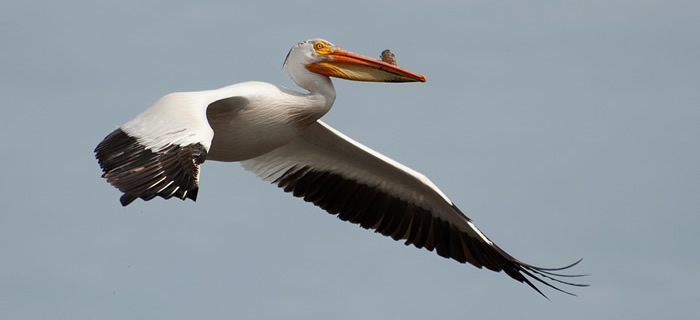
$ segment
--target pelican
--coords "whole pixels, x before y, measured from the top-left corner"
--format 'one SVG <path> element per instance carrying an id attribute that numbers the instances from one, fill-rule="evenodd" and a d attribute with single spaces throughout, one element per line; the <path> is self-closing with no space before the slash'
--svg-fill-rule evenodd
<path id="1" fill-rule="evenodd" d="M 264 82 L 244 82 L 213 90 L 167 94 L 144 111 L 109 134 L 94 150 L 105 180 L 124 193 L 119 200 L 124 207 L 138 198 L 149 200 L 157 197 L 197 200 L 200 166 L 205 160 L 236 162 L 264 179 L 344 220 L 414 246 L 436 252 L 440 256 L 494 271 L 503 271 L 513 279 L 525 283 L 545 297 L 543 293 L 531 280 L 568 294 L 551 282 L 574 286 L 584 285 L 565 281 L 561 277 L 579 276 L 560 273 L 581 261 L 559 268 L 543 268 L 525 263 L 509 255 L 481 232 L 474 224 L 439 188 L 423 175 L 351 139 L 319 120 L 332 106 L 336 98 L 336 92 L 330 77 L 359 81 L 388 82 L 426 82 L 425 76 L 410 72 L 394 65 L 342 49 L 323 39 L 312 39 L 295 44 L 287 55 L 284 64 L 293 81 L 308 92 L 302 93 Z"/>

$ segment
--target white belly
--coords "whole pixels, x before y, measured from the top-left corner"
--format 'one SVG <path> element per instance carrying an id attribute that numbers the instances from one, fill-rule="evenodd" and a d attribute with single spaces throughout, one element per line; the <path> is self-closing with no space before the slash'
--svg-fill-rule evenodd
<path id="1" fill-rule="evenodd" d="M 228 121 L 210 121 L 210 124 L 214 130 L 214 135 L 211 147 L 207 156 L 207 160 L 224 161 L 229 162 L 247 160 L 267 153 L 281 146 L 286 144 L 296 137 L 301 132 L 301 128 L 296 128 L 283 121 L 275 122 L 274 120 L 268 121 L 251 121 L 252 116 L 242 115 Z M 264 119 L 254 119 L 257 120 L 266 120 Z"/>
<path id="2" fill-rule="evenodd" d="M 253 158 L 269 152 L 288 143 L 295 138 L 307 127 L 328 111 L 330 104 L 324 100 L 315 101 L 316 97 L 312 95 L 305 95 L 267 84 L 261 83 L 247 83 L 248 87 L 253 87 L 244 94 L 230 100 L 211 103 L 207 111 L 208 123 L 214 131 L 214 135 L 207 159 L 219 161 L 240 161 Z"/>

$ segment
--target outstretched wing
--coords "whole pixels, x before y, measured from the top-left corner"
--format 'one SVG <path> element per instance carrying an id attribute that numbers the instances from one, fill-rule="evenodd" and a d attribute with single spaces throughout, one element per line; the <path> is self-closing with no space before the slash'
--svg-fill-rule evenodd
<path id="1" fill-rule="evenodd" d="M 103 177 L 111 184 L 124 193 L 120 199 L 121 205 L 126 206 L 137 198 L 149 200 L 157 196 L 165 198 L 177 197 L 183 199 L 189 198 L 195 201 L 198 191 L 199 165 L 204 162 L 212 140 L 213 134 L 206 117 L 206 109 L 208 104 L 200 100 L 196 94 L 186 93 L 174 93 L 165 96 L 138 116 L 112 132 L 95 148 L 95 155 L 103 171 Z"/>
<path id="2" fill-rule="evenodd" d="M 575 265 L 554 269 L 539 268 L 522 262 L 509 255 L 490 240 L 425 176 L 354 141 L 320 121 L 305 129 L 302 135 L 288 144 L 262 156 L 241 162 L 244 167 L 296 196 L 314 204 L 345 221 L 351 222 L 409 244 L 432 251 L 436 250 L 438 255 L 464 263 L 468 262 L 479 268 L 485 267 L 495 271 L 503 271 L 516 280 L 526 283 L 542 294 L 526 276 L 561 291 L 547 282 L 543 278 L 571 285 L 577 285 L 554 278 L 562 275 L 553 272 Z"/>

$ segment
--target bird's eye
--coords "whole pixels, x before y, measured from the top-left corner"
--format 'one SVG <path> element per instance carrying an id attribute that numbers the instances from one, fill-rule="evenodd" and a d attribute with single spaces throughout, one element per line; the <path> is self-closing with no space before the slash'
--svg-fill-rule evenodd
<path id="1" fill-rule="evenodd" d="M 320 52 L 326 49 L 327 48 L 326 44 L 321 41 L 317 41 L 314 45 L 315 50 L 319 51 Z"/>

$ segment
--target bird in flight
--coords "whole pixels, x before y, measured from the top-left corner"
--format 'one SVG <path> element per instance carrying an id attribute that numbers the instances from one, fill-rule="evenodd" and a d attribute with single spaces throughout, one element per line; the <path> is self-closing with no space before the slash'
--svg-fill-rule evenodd
<path id="1" fill-rule="evenodd" d="M 137 199 L 150 200 L 158 196 L 168 199 L 173 197 L 196 200 L 199 189 L 200 166 L 205 160 L 231 162 L 237 162 L 260 177 L 344 220 L 414 246 L 436 252 L 440 256 L 494 271 L 502 271 L 517 281 L 525 283 L 544 296 L 532 280 L 562 292 L 570 293 L 554 285 L 585 286 L 564 280 L 568 277 L 580 276 L 560 273 L 581 261 L 559 268 L 543 268 L 522 262 L 508 254 L 482 233 L 468 217 L 435 185 L 423 175 L 351 139 L 319 120 L 333 105 L 337 95 L 330 77 L 359 81 L 386 82 L 426 82 L 425 76 L 408 71 L 395 65 L 342 49 L 323 39 L 311 39 L 297 44 L 291 48 L 284 63 L 293 81 L 308 92 L 300 92 L 264 82 L 244 82 L 213 90 L 169 93 L 147 109 L 106 136 L 94 150 L 106 180 L 123 193 L 119 201 L 124 207 Z"/>

